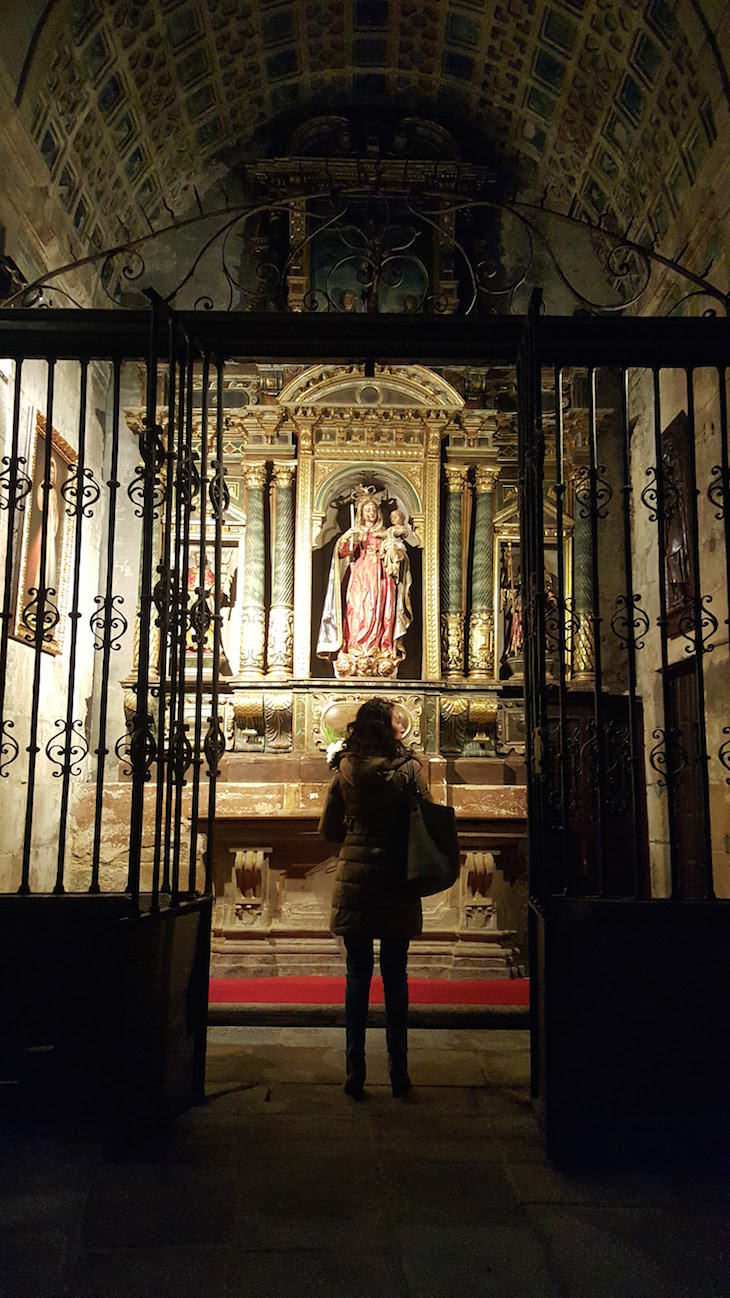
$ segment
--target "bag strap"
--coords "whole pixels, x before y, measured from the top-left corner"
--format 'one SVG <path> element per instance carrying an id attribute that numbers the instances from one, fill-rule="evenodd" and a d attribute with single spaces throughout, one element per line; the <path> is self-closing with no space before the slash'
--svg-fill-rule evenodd
<path id="1" fill-rule="evenodd" d="M 406 787 L 411 797 L 412 801 L 421 801 L 421 792 L 418 786 L 416 776 L 416 768 L 415 761 L 410 757 L 405 763 L 407 774 L 407 783 Z"/>

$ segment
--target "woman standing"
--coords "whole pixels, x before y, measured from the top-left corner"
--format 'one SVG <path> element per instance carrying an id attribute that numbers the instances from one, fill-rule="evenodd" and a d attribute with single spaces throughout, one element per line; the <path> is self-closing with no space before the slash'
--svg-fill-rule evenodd
<path id="1" fill-rule="evenodd" d="M 406 971 L 409 939 L 422 931 L 421 900 L 407 893 L 406 868 L 410 801 L 408 786 L 414 776 L 422 796 L 430 796 L 419 760 L 402 743 L 403 729 L 394 714 L 393 704 L 381 699 L 371 699 L 362 705 L 335 760 L 337 765 L 318 830 L 327 841 L 341 843 L 330 926 L 332 932 L 343 937 L 347 951 L 346 1018 L 346 1094 L 361 1099 L 366 1075 L 365 1044 L 370 984 L 374 965 L 373 938 L 380 938 L 380 966 L 385 991 L 386 1037 L 392 1092 L 397 1097 L 406 1095 L 411 1086 L 407 1068 L 407 1025 L 408 991 Z"/>

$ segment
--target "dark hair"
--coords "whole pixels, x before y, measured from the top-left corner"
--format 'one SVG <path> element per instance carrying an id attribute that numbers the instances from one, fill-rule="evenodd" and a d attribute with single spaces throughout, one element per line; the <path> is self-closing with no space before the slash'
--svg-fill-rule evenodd
<path id="1" fill-rule="evenodd" d="M 367 701 L 361 705 L 354 720 L 347 726 L 347 735 L 344 746 L 338 755 L 340 759 L 346 755 L 350 756 L 357 765 L 368 757 L 381 756 L 392 759 L 409 752 L 395 734 L 392 726 L 393 704 L 385 699 L 375 698 Z"/>

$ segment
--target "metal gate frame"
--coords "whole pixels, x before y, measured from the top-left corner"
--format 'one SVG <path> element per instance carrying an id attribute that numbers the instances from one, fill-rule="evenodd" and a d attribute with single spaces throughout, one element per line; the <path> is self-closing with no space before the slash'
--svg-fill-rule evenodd
<path id="1" fill-rule="evenodd" d="M 565 871 L 555 869 L 556 825 L 547 790 L 556 750 L 548 741 L 548 713 L 543 646 L 546 632 L 541 516 L 544 442 L 541 423 L 541 369 L 580 365 L 594 374 L 599 367 L 618 367 L 624 375 L 632 367 L 685 369 L 691 401 L 693 367 L 713 366 L 724 379 L 730 348 L 730 321 L 717 319 L 543 318 L 536 298 L 526 320 L 501 316 L 481 320 L 375 317 L 182 313 L 171 320 L 154 301 L 149 314 L 127 311 L 13 311 L 0 313 L 0 354 L 21 362 L 26 357 L 111 361 L 117 371 L 124 359 L 148 357 L 147 413 L 139 478 L 143 524 L 140 675 L 130 751 L 133 783 L 133 812 L 130 837 L 129 921 L 137 922 L 141 908 L 138 866 L 145 790 L 156 758 L 155 804 L 159 830 L 150 913 L 163 912 L 159 897 L 169 898 L 172 910 L 209 903 L 214 813 L 208 827 L 208 871 L 202 897 L 194 897 L 179 858 L 180 791 L 190 765 L 198 776 L 203 752 L 209 761 L 211 813 L 215 805 L 215 775 L 222 744 L 215 697 L 205 740 L 197 718 L 193 745 L 186 737 L 180 703 L 181 600 L 179 586 L 194 489 L 190 453 L 191 375 L 194 362 L 215 373 L 220 392 L 223 365 L 230 356 L 253 361 L 404 363 L 517 365 L 519 378 L 521 509 L 527 581 L 528 810 L 530 847 L 530 886 L 536 935 L 533 948 L 533 1040 L 536 1050 L 535 1092 L 544 1094 L 550 1069 L 551 1035 L 559 1037 L 544 997 L 550 991 L 544 956 L 555 902 L 566 900 Z M 173 720 L 167 752 L 154 754 L 149 726 L 151 685 L 147 649 L 154 609 L 166 629 L 168 690 L 160 690 L 156 706 Z M 219 564 L 223 496 L 221 437 L 222 404 L 219 400 L 214 455 L 198 469 L 214 515 Z M 171 389 L 169 425 L 176 429 L 174 449 L 162 445 L 156 425 L 157 367 L 164 356 L 179 379 Z M 152 515 L 157 507 L 176 514 L 176 552 L 163 557 L 162 582 L 153 582 Z M 723 396 L 717 503 L 723 512 L 726 560 L 730 572 L 727 406 Z M 703 606 L 696 584 L 694 626 L 698 696 L 702 694 Z M 587 487 L 595 516 L 598 470 L 593 447 Z M 729 907 L 712 901 L 711 879 L 706 896 L 723 934 Z M 14 504 L 18 488 L 17 464 L 11 460 L 7 499 Z M 580 916 L 576 910 L 560 920 L 562 936 L 575 932 Z M 66 717 L 65 761 L 68 766 L 73 738 L 73 718 Z M 674 763 L 670 736 L 664 738 L 670 791 Z M 107 588 L 103 634 L 111 636 L 112 607 Z M 608 904 L 628 918 L 631 903 L 626 898 Z M 602 704 L 599 669 L 594 701 L 597 721 Z M 566 986 L 560 984 L 561 1016 L 566 1019 Z M 172 465 L 179 476 L 179 491 L 171 493 Z M 633 762 L 639 757 L 632 711 Z M 695 908 L 699 944 L 705 923 Z M 162 493 L 160 471 L 165 456 L 168 468 Z M 198 1012 L 196 1031 L 204 1033 L 204 1016 Z M 664 903 L 644 902 L 658 915 Z M 629 659 L 637 646 L 629 630 Z M 557 1070 L 562 1087 L 568 1074 Z M 7 616 L 3 631 L 6 656 Z M 218 599 L 213 617 L 221 617 Z"/>

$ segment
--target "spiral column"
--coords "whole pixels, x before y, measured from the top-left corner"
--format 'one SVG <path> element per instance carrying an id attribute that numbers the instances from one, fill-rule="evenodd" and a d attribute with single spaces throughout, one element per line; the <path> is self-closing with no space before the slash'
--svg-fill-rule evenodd
<path id="1" fill-rule="evenodd" d="M 265 552 L 264 493 L 266 482 L 266 467 L 264 463 L 250 463 L 243 466 L 243 477 L 246 493 L 245 501 L 246 523 L 245 557 L 242 588 L 242 615 L 240 660 L 239 665 L 241 674 L 251 676 L 263 676 L 265 660 Z"/>
<path id="2" fill-rule="evenodd" d="M 294 573 L 294 491 L 295 465 L 288 463 L 274 463 L 271 482 L 272 508 L 272 570 L 271 607 L 269 612 L 267 646 L 267 675 L 287 679 L 293 675 Z"/>
<path id="3" fill-rule="evenodd" d="M 494 565 L 493 542 L 493 494 L 499 474 L 499 466 L 477 466 L 475 478 L 475 507 L 473 555 L 470 574 L 471 584 L 471 610 L 469 622 L 468 677 L 475 680 L 485 680 L 494 677 Z"/>
<path id="4" fill-rule="evenodd" d="M 463 596 L 463 558 L 462 547 L 463 525 L 463 502 L 468 466 L 459 464 L 451 465 L 445 465 L 446 491 L 441 553 L 442 593 L 441 626 L 442 670 L 444 676 L 464 677 L 464 638 L 465 626 Z"/>

